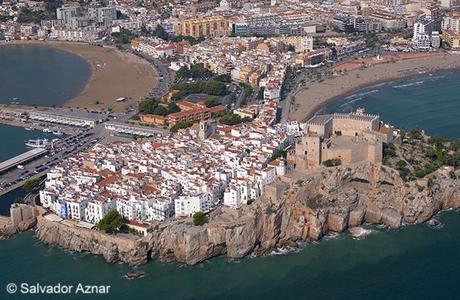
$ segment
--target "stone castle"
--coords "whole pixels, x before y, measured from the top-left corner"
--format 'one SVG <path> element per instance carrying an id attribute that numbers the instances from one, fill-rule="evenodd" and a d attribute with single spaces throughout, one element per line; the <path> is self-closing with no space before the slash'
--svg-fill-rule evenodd
<path id="1" fill-rule="evenodd" d="M 363 109 L 358 109 L 355 113 L 341 114 L 318 115 L 313 117 L 306 123 L 303 137 L 297 142 L 293 159 L 297 169 L 302 170 L 316 168 L 320 166 L 324 161 L 332 159 L 339 159 L 342 164 L 349 164 L 364 161 L 368 161 L 376 163 L 381 163 L 383 156 L 383 143 L 389 143 L 396 142 L 399 137 L 399 133 L 391 126 L 387 125 L 380 121 L 380 117 L 377 115 L 366 114 Z"/>

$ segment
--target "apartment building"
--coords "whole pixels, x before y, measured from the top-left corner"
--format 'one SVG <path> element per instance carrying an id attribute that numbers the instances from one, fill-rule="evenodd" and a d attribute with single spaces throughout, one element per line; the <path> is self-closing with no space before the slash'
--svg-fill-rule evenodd
<path id="1" fill-rule="evenodd" d="M 223 17 L 197 17 L 195 18 L 181 20 L 180 24 L 175 28 L 175 33 L 181 35 L 191 36 L 195 38 L 204 37 L 217 37 L 229 35 L 231 31 L 230 21 Z"/>

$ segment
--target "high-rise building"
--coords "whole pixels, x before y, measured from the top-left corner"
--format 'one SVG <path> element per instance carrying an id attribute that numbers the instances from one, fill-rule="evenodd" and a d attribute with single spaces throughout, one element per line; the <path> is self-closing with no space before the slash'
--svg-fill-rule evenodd
<path id="1" fill-rule="evenodd" d="M 69 24 L 72 18 L 79 17 L 81 14 L 81 10 L 80 6 L 62 6 L 64 7 L 57 8 L 56 11 L 56 15 L 58 20 L 63 20 L 64 24 Z"/>
<path id="2" fill-rule="evenodd" d="M 450 8 L 454 6 L 460 5 L 460 0 L 441 0 L 440 3 L 441 1 L 441 6 L 446 8 Z"/>
<path id="3" fill-rule="evenodd" d="M 427 35 L 431 36 L 432 33 L 435 29 L 436 23 L 434 19 L 427 17 L 426 17 L 419 19 L 419 21 L 415 23 L 414 22 L 413 33 L 413 39 L 416 40 L 419 36 L 423 35 Z"/>
<path id="4" fill-rule="evenodd" d="M 117 15 L 116 8 L 113 6 L 109 6 L 111 7 L 101 7 L 97 9 L 97 18 L 99 23 L 103 23 L 106 25 L 108 25 L 112 20 L 116 20 L 117 19 Z"/>

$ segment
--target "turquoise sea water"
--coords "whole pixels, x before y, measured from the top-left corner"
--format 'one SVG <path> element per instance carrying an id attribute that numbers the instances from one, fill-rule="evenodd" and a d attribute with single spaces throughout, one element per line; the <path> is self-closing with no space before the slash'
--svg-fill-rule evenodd
<path id="1" fill-rule="evenodd" d="M 412 78 L 375 85 L 346 96 L 325 106 L 320 112 L 349 112 L 354 110 L 358 107 L 364 107 L 368 113 L 380 114 L 383 120 L 402 127 L 407 130 L 417 127 L 424 129 L 431 135 L 441 135 L 452 138 L 460 138 L 460 72 L 449 71 L 430 75 L 426 74 Z"/>
<path id="2" fill-rule="evenodd" d="M 460 212 L 444 212 L 440 219 L 444 225 L 441 229 L 432 229 L 424 225 L 408 226 L 398 230 L 375 229 L 369 236 L 361 240 L 356 240 L 345 234 L 313 244 L 308 244 L 298 253 L 244 259 L 240 261 L 233 261 L 226 258 L 215 258 L 196 266 L 190 267 L 155 260 L 137 268 L 146 272 L 147 276 L 137 280 L 126 280 L 123 275 L 134 268 L 120 264 L 108 264 L 102 258 L 88 254 L 73 253 L 51 246 L 44 245 L 35 239 L 32 232 L 23 233 L 7 240 L 0 240 L 0 300 L 7 299 L 370 299 L 460 298 L 460 292 L 457 287 L 460 276 Z M 450 93 L 459 87 L 460 74 L 443 74 L 444 78 L 432 84 L 395 88 L 394 85 L 412 84 L 414 79 L 372 88 L 379 90 L 364 101 L 358 100 L 356 105 L 364 106 L 371 112 L 377 108 L 384 119 L 408 128 L 419 125 L 430 133 L 460 138 L 460 125 L 458 95 Z M 47 284 L 62 284 L 75 286 L 79 283 L 94 285 L 111 285 L 109 295 L 88 295 L 74 294 L 63 296 L 6 294 L 5 288 L 8 283 Z M 352 100 L 348 98 L 333 104 L 339 106 Z M 446 114 L 438 112 L 440 102 Z M 438 94 L 440 85 L 447 95 Z M 426 105 L 415 105 L 421 100 Z M 437 96 L 423 98 L 424 94 Z"/>
<path id="3" fill-rule="evenodd" d="M 0 47 L 0 103 L 9 103 L 13 101 L 17 101 L 22 104 L 47 106 L 63 104 L 66 101 L 79 94 L 84 87 L 91 74 L 91 68 L 83 59 L 76 55 L 63 51 L 46 47 L 33 45 L 5 45 Z M 18 100 L 12 100 L 17 97 Z"/>
<path id="4" fill-rule="evenodd" d="M 0 149 L 0 161 L 3 161 L 12 157 L 20 154 L 28 150 L 24 142 L 30 139 L 45 138 L 50 138 L 50 134 L 45 134 L 42 132 L 35 130 L 28 131 L 21 127 L 16 127 L 0 124 L 0 137 L 2 142 L 2 146 Z"/>

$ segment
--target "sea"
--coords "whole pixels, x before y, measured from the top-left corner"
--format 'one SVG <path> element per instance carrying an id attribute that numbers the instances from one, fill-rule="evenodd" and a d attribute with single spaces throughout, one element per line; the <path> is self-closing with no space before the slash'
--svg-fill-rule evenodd
<path id="1" fill-rule="evenodd" d="M 264 257 L 253 257 L 237 260 L 220 257 L 192 266 L 154 260 L 143 266 L 133 267 L 122 264 L 112 264 L 105 262 L 103 258 L 86 253 L 73 253 L 54 246 L 45 245 L 36 239 L 33 232 L 22 233 L 5 240 L 0 240 L 0 299 L 204 299 L 417 299 L 460 298 L 460 291 L 457 287 L 460 274 L 460 212 L 448 211 L 437 216 L 443 225 L 435 229 L 424 225 L 411 225 L 395 230 L 378 227 L 369 227 L 370 234 L 364 238 L 356 239 L 347 233 L 331 235 L 316 243 L 303 245 L 299 251 L 292 252 L 284 248 Z M 323 108 L 323 112 L 350 111 L 362 106 L 370 113 L 379 113 L 385 121 L 399 125 L 406 129 L 419 126 L 431 134 L 441 134 L 453 138 L 460 138 L 460 94 L 458 90 L 460 82 L 460 73 L 444 72 L 377 85 L 343 97 Z M 38 285 L 73 286 L 73 292 L 66 294 L 21 294 L 21 288 Z M 74 293 L 79 284 L 94 286 L 110 286 L 107 294 L 90 294 Z M 2 130 L 2 147 L 0 153 L 18 147 L 17 152 L 22 152 L 21 145 L 13 146 Z M 145 272 L 145 277 L 129 281 L 124 274 L 133 270 Z M 22 129 L 15 134 L 20 141 L 30 133 Z M 17 293 L 9 294 L 7 288 L 11 289 L 12 283 L 18 287 Z M 4 197 L 0 203 L 10 201 Z"/>
<path id="2" fill-rule="evenodd" d="M 19 44 L 17 45 L 0 45 L 0 103 L 18 102 L 21 104 L 46 106 L 61 105 L 66 101 L 78 95 L 85 86 L 91 74 L 91 66 L 82 58 L 76 55 L 57 49 L 36 45 L 27 45 Z"/>

